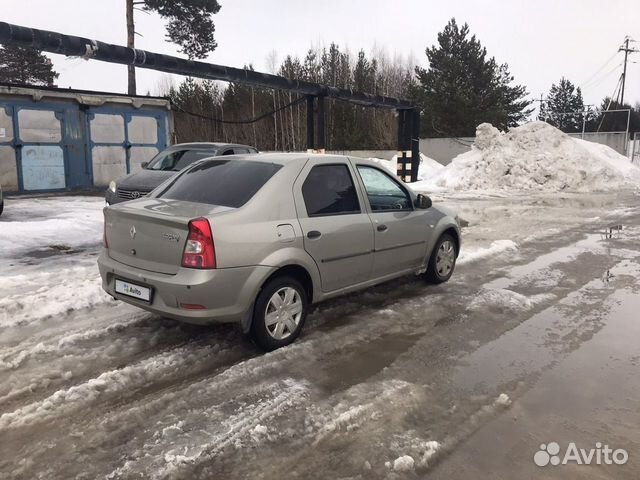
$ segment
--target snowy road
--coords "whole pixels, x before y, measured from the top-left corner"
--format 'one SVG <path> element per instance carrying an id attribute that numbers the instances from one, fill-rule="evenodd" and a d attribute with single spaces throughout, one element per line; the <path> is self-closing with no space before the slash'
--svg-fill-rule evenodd
<path id="1" fill-rule="evenodd" d="M 450 283 L 435 287 L 410 278 L 318 306 L 310 316 L 302 336 L 294 345 L 264 356 L 232 326 L 195 327 L 160 318 L 113 301 L 101 292 L 95 261 L 101 240 L 102 200 L 90 197 L 8 199 L 0 223 L 0 477 L 25 479 L 216 478 L 486 478 L 509 477 L 510 468 L 549 478 L 637 478 L 640 470 L 640 410 L 640 387 L 637 313 L 640 303 L 640 196 L 619 194 L 545 195 L 502 198 L 441 197 L 435 199 L 455 208 L 467 222 L 459 265 Z M 551 441 L 608 442 L 629 450 L 629 462 L 624 466 L 542 471 L 531 461 L 540 444 Z M 610 239 L 604 227 L 623 225 Z"/>

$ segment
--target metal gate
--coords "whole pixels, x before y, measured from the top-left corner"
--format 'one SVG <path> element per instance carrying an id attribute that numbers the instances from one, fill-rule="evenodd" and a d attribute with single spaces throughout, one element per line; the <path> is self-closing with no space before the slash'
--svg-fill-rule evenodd
<path id="1" fill-rule="evenodd" d="M 158 112 L 134 112 L 106 107 L 93 108 L 86 114 L 88 134 L 90 139 L 89 152 L 92 163 L 93 182 L 97 185 L 106 185 L 111 181 L 129 173 L 135 172 L 141 169 L 141 163 L 148 161 L 160 151 L 166 147 L 167 138 L 166 129 L 166 114 Z"/>
<path id="2" fill-rule="evenodd" d="M 0 103 L 0 181 L 6 185 L 16 185 L 19 190 L 32 191 L 48 191 L 90 185 L 91 181 L 90 172 L 85 158 L 81 126 L 81 113 L 78 106 L 63 104 Z"/>

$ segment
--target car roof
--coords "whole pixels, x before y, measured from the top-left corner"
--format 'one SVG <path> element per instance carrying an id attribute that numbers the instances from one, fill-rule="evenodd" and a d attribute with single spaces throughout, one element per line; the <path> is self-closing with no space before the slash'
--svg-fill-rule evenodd
<path id="1" fill-rule="evenodd" d="M 229 143 L 209 142 L 191 142 L 187 143 L 174 144 L 166 148 L 166 150 L 170 150 L 186 148 L 193 149 L 208 149 L 217 150 L 221 148 L 233 148 L 237 147 L 242 148 L 249 148 L 257 150 L 255 147 L 247 145 Z"/>
<path id="2" fill-rule="evenodd" d="M 343 155 L 333 154 L 321 154 L 298 152 L 289 153 L 279 152 L 273 152 L 269 153 L 261 153 L 257 155 L 253 154 L 244 154 L 225 156 L 224 158 L 234 159 L 234 161 L 247 161 L 273 163 L 284 165 L 288 165 L 298 163 L 303 163 L 310 159 L 319 160 L 324 163 L 332 163 L 345 161 L 349 158 L 359 164 L 363 164 L 375 166 L 380 166 L 373 161 L 359 157 L 348 157 Z M 222 157 L 212 157 L 201 160 L 201 162 L 220 160 Z"/>

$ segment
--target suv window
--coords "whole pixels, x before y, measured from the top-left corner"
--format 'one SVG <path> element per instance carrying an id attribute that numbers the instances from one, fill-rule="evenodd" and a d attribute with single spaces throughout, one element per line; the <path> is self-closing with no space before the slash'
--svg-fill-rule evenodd
<path id="1" fill-rule="evenodd" d="M 234 149 L 234 153 L 237 154 L 246 154 L 250 153 L 249 149 L 247 148 L 243 148 L 235 147 Z"/>
<path id="2" fill-rule="evenodd" d="M 265 183 L 280 169 L 281 165 L 269 163 L 249 161 L 215 160 L 209 160 L 198 164 L 177 177 L 178 178 L 157 196 L 163 198 L 238 208 L 250 200 Z"/>
<path id="3" fill-rule="evenodd" d="M 188 150 L 180 150 L 164 151 L 155 156 L 149 163 L 146 168 L 150 170 L 174 171 L 178 171 L 190 165 L 196 161 L 205 158 L 215 156 L 215 151 L 209 150 Z"/>
<path id="4" fill-rule="evenodd" d="M 333 164 L 331 165 L 317 165 L 312 168 L 302 186 L 302 192 L 308 216 L 321 216 L 356 213 L 360 213 L 360 208 L 354 184 L 347 166 L 343 164 Z"/>
<path id="5" fill-rule="evenodd" d="M 412 203 L 410 197 L 404 188 L 394 179 L 382 171 L 372 167 L 359 165 L 357 168 L 364 185 L 372 211 L 395 210 L 412 210 Z"/>

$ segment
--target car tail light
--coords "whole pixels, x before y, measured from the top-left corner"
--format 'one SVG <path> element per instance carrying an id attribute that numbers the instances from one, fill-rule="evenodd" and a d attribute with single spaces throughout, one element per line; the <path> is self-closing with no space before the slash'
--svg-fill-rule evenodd
<path id="1" fill-rule="evenodd" d="M 103 244 L 105 248 L 108 248 L 108 243 L 107 239 L 106 226 L 107 221 L 106 220 L 106 215 L 104 216 L 103 229 Z"/>
<path id="2" fill-rule="evenodd" d="M 182 258 L 182 266 L 187 268 L 204 269 L 216 269 L 215 249 L 210 225 L 207 219 L 203 218 L 199 218 L 190 221 L 188 226 L 189 231 Z"/>

